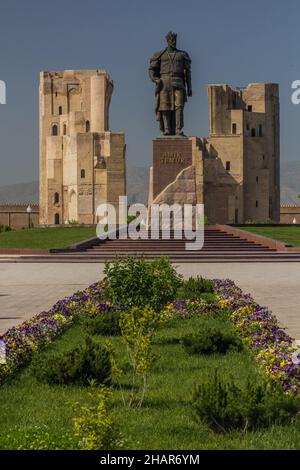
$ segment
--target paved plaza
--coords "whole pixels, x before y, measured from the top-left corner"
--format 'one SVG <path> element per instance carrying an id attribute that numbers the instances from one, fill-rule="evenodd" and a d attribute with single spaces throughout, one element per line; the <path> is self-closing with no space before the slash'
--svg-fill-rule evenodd
<path id="1" fill-rule="evenodd" d="M 93 263 L 68 264 L 64 263 L 55 264 L 51 263 L 0 263 L 0 334 L 5 332 L 9 328 L 29 318 L 33 315 L 49 308 L 58 300 L 86 287 L 102 277 L 103 264 Z M 300 340 L 300 263 L 225 263 L 177 264 L 179 271 L 186 277 L 199 274 L 206 277 L 217 278 L 229 278 L 233 280 L 246 292 L 250 292 L 257 302 L 270 308 L 293 337 Z"/>

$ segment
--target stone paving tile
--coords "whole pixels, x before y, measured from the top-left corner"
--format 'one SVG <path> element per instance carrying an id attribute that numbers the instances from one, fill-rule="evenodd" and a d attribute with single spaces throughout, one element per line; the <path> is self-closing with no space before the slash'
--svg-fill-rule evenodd
<path id="1" fill-rule="evenodd" d="M 56 301 L 77 291 L 85 288 L 96 280 L 100 278 L 102 266 L 97 265 L 91 269 L 91 265 L 76 265 L 28 264 L 0 264 L 0 334 L 2 334 L 9 328 L 20 323 L 34 315 L 44 310 L 50 309 Z"/>

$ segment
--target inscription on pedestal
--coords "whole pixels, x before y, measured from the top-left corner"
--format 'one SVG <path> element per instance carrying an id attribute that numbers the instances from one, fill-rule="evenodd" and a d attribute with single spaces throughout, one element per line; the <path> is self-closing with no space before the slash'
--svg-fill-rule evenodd
<path id="1" fill-rule="evenodd" d="M 153 141 L 153 197 L 155 198 L 160 192 L 164 190 L 166 186 L 174 181 L 179 173 L 185 168 L 192 165 L 192 141 L 188 138 L 173 138 L 169 137 L 167 138 L 158 138 Z"/>

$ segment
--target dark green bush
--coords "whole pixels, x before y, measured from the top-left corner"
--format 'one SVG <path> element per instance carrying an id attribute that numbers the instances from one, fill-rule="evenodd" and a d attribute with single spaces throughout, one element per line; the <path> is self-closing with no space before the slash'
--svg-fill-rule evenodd
<path id="1" fill-rule="evenodd" d="M 167 303 L 175 299 L 177 290 L 181 283 L 181 278 L 178 274 L 168 258 L 164 257 L 159 258 L 151 262 L 140 258 L 136 259 L 132 257 L 129 257 L 124 260 L 117 260 L 112 263 L 106 263 L 104 271 L 106 277 L 105 281 L 106 285 L 105 294 L 112 302 L 114 305 L 121 304 L 127 307 L 137 306 L 142 307 L 148 305 L 152 308 L 157 310 L 163 307 Z"/>
<path id="2" fill-rule="evenodd" d="M 110 310 L 109 311 L 101 313 L 93 317 L 84 320 L 84 326 L 88 334 L 93 335 L 113 336 L 117 336 L 121 335 L 121 330 L 119 325 L 120 319 L 120 310 Z"/>
<path id="3" fill-rule="evenodd" d="M 47 383 L 64 384 L 76 384 L 87 385 L 93 379 L 98 383 L 108 385 L 111 383 L 111 362 L 110 355 L 107 348 L 96 342 L 88 336 L 84 345 L 67 352 L 60 354 L 55 354 L 48 356 L 41 356 L 37 355 L 32 362 L 31 369 L 36 378 Z"/>
<path id="4" fill-rule="evenodd" d="M 215 321 L 203 320 L 198 332 L 191 335 L 184 336 L 181 341 L 186 352 L 190 354 L 205 354 L 220 353 L 224 354 L 228 351 L 238 351 L 242 349 L 242 343 L 230 326 L 224 321 Z"/>
<path id="5" fill-rule="evenodd" d="M 4 225 L 0 225 L 0 232 L 7 232 L 12 231 L 12 228 L 10 226 Z"/>
<path id="6" fill-rule="evenodd" d="M 283 393 L 282 389 L 276 388 L 273 384 L 267 383 L 258 383 L 250 379 L 242 386 L 235 383 L 232 377 L 227 381 L 221 381 L 216 371 L 212 379 L 206 383 L 201 384 L 196 387 L 193 395 L 192 402 L 193 415 L 196 422 L 206 425 L 216 432 L 224 432 L 236 429 L 241 429 L 245 431 L 269 426 L 273 424 L 279 424 L 281 425 L 290 423 L 293 417 L 296 416 L 300 409 L 300 399 L 289 396 Z"/>
<path id="7" fill-rule="evenodd" d="M 214 285 L 212 281 L 198 276 L 195 278 L 191 277 L 187 280 L 183 282 L 177 292 L 177 299 L 197 299 L 206 294 L 210 293 L 211 295 L 214 291 Z"/>

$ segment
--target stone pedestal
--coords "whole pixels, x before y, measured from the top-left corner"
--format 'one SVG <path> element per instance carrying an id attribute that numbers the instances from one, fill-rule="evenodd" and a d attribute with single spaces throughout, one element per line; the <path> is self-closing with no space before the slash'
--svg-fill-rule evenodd
<path id="1" fill-rule="evenodd" d="M 153 200 L 166 188 L 166 186 L 174 181 L 179 173 L 184 169 L 192 165 L 192 140 L 187 137 L 178 137 L 173 136 L 167 137 L 156 138 L 153 142 L 153 173 L 152 177 L 153 181 Z"/>
<path id="2" fill-rule="evenodd" d="M 183 207 L 186 203 L 194 206 L 199 203 L 203 203 L 203 196 L 204 186 L 203 182 L 204 142 L 199 138 L 195 136 L 189 137 L 173 137 L 166 137 L 158 138 L 153 141 L 153 166 L 150 170 L 149 184 L 148 217 L 148 224 L 151 224 L 151 207 L 153 203 L 159 205 L 166 204 L 170 206 L 176 204 Z"/>

